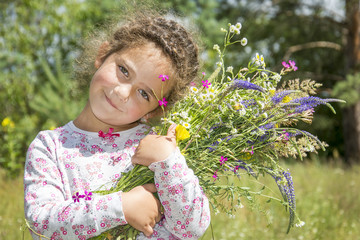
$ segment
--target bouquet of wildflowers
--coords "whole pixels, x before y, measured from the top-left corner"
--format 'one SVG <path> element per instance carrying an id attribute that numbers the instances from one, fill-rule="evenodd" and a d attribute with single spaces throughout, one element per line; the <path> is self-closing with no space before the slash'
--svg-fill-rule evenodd
<path id="1" fill-rule="evenodd" d="M 241 24 L 233 25 L 229 24 L 228 30 L 223 29 L 225 36 L 223 48 L 215 44 L 214 49 L 220 55 L 216 70 L 207 79 L 204 72 L 201 83 L 191 84 L 189 94 L 164 114 L 160 125 L 154 126 L 152 130 L 159 134 L 165 134 L 171 124 L 176 123 L 176 137 L 179 148 L 186 157 L 188 166 L 194 171 L 215 212 L 225 212 L 231 215 L 240 206 L 242 199 L 252 201 L 252 195 L 260 193 L 253 192 L 250 188 L 234 184 L 234 179 L 239 179 L 240 172 L 246 173 L 251 177 L 257 178 L 266 174 L 272 176 L 280 191 L 282 199 L 271 198 L 279 201 L 285 206 L 289 213 L 288 232 L 292 226 L 300 226 L 304 224 L 296 214 L 296 203 L 293 182 L 289 171 L 285 170 L 280 166 L 279 157 L 304 157 L 310 152 L 315 152 L 319 149 L 323 149 L 327 145 L 310 133 L 296 128 L 296 124 L 300 121 L 311 123 L 315 107 L 319 105 L 326 105 L 333 110 L 329 103 L 341 101 L 336 99 L 323 99 L 313 96 L 317 88 L 321 85 L 309 80 L 302 81 L 292 80 L 279 84 L 282 76 L 289 72 L 298 70 L 294 61 L 282 62 L 283 68 L 279 73 L 266 70 L 263 56 L 258 54 L 249 63 L 247 67 L 236 70 L 230 66 L 226 66 L 223 57 L 228 46 L 238 43 L 244 46 L 247 42 L 246 38 L 235 40 L 240 32 Z M 128 191 L 136 186 L 153 181 L 153 173 L 146 167 L 138 165 L 131 171 L 123 175 L 119 181 L 117 187 L 110 191 Z M 101 235 L 95 239 L 104 239 L 110 235 L 130 239 L 138 234 L 130 225 L 119 227 Z M 166 107 L 166 99 L 162 98 L 158 101 L 162 108 Z M 166 76 L 161 76 L 162 80 L 166 80 Z M 108 191 L 103 191 L 105 195 Z"/>

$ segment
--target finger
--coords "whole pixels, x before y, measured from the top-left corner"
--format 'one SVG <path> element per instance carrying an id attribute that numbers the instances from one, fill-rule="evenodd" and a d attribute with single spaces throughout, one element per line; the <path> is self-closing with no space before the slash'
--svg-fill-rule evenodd
<path id="1" fill-rule="evenodd" d="M 153 193 L 157 192 L 157 190 L 155 184 L 149 183 L 147 184 L 142 185 L 144 188 L 145 189 L 150 192 Z"/>
<path id="2" fill-rule="evenodd" d="M 161 222 L 160 221 L 162 217 L 162 215 L 160 211 L 156 217 L 155 216 L 155 221 L 157 222 Z"/>
<path id="3" fill-rule="evenodd" d="M 176 124 L 172 124 L 168 129 L 167 134 L 168 137 L 173 138 L 175 139 L 176 137 L 176 126 L 177 126 Z"/>
<path id="4" fill-rule="evenodd" d="M 145 236 L 150 237 L 153 233 L 153 229 L 150 225 L 146 225 L 144 228 L 143 232 Z"/>

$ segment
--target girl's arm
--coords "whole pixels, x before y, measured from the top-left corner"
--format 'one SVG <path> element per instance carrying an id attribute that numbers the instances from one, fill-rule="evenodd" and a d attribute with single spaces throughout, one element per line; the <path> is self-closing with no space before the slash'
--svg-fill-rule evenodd
<path id="1" fill-rule="evenodd" d="M 32 234 L 35 239 L 39 239 L 35 234 L 40 234 L 52 239 L 86 239 L 98 235 L 102 232 L 119 225 L 126 224 L 121 201 L 122 193 L 118 192 L 106 195 L 98 195 L 84 191 L 85 192 L 72 193 L 69 184 L 75 184 L 68 181 L 77 181 L 66 176 L 66 172 L 62 172 L 58 167 L 55 148 L 56 143 L 47 135 L 43 134 L 39 134 L 37 138 L 33 141 L 28 150 L 24 178 L 24 190 L 25 197 L 24 202 L 25 212 L 25 216 L 31 228 L 35 233 Z"/>
<path id="2" fill-rule="evenodd" d="M 166 160 L 154 163 L 148 167 L 155 173 L 155 186 L 157 187 L 160 200 L 165 210 L 164 212 L 165 218 L 162 223 L 169 232 L 181 239 L 197 239 L 202 236 L 210 223 L 210 216 L 209 203 L 207 198 L 204 194 L 199 184 L 198 178 L 194 174 L 194 173 L 187 165 L 184 157 L 177 148 Z"/>

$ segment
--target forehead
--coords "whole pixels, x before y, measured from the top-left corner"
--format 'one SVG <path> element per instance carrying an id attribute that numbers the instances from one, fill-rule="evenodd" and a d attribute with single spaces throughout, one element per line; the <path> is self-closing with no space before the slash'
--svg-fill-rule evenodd
<path id="1" fill-rule="evenodd" d="M 159 70 L 163 72 L 161 74 L 165 74 L 164 71 L 169 72 L 171 66 L 171 62 L 169 58 L 164 54 L 162 50 L 153 43 L 147 43 L 126 48 L 116 53 L 116 56 L 126 58 L 131 61 L 135 64 L 141 64 L 152 65 L 154 68 L 154 70 Z"/>

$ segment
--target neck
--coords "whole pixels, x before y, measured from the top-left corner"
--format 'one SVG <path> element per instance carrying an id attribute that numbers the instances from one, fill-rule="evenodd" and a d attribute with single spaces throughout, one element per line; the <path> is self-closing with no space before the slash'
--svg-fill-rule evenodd
<path id="1" fill-rule="evenodd" d="M 91 132 L 99 132 L 100 130 L 104 132 L 108 132 L 109 128 L 113 128 L 115 133 L 116 132 L 123 131 L 134 127 L 138 125 L 140 123 L 136 122 L 121 126 L 113 125 L 107 123 L 102 121 L 95 116 L 91 110 L 91 108 L 89 102 L 87 102 L 87 103 L 82 111 L 74 121 L 73 120 L 74 125 L 80 129 Z"/>

